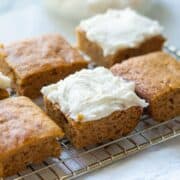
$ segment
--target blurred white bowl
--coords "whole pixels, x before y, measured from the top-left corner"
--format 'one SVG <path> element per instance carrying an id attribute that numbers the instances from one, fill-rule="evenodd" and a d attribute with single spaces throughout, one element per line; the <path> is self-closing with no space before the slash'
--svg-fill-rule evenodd
<path id="1" fill-rule="evenodd" d="M 111 8 L 115 9 L 119 9 L 127 7 L 130 7 L 139 11 L 142 13 L 146 13 L 150 8 L 151 6 L 152 0 L 43 0 L 44 3 L 48 9 L 63 17 L 67 19 L 74 20 L 80 20 L 89 17 L 98 13 L 102 13 Z"/>

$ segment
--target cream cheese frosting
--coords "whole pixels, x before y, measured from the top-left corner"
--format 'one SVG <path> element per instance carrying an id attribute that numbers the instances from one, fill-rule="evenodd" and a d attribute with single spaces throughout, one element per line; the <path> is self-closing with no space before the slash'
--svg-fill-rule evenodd
<path id="1" fill-rule="evenodd" d="M 118 50 L 124 48 L 131 48 L 136 47 L 145 40 L 154 36 L 162 34 L 163 29 L 158 22 L 150 19 L 146 17 L 139 14 L 133 10 L 128 8 L 127 8 L 123 10 L 110 10 L 108 11 L 104 14 L 100 14 L 86 20 L 81 21 L 80 26 L 79 24 L 80 29 L 81 29 L 86 32 L 86 35 L 89 41 L 95 42 L 102 47 L 104 55 L 104 56 L 113 54 Z"/>
<path id="2" fill-rule="evenodd" d="M 8 79 L 8 77 L 4 75 L 0 72 L 0 89 L 6 89 L 10 87 L 11 85 L 11 81 L 9 77 Z"/>
<path id="3" fill-rule="evenodd" d="M 114 76 L 111 71 L 103 67 L 99 67 L 94 69 L 85 69 L 75 73 L 75 74 L 69 76 L 63 80 L 60 80 L 58 83 L 43 87 L 41 91 L 51 102 L 56 103 L 60 106 L 61 111 L 74 120 L 78 121 L 79 117 L 83 117 L 83 121 L 98 120 L 109 115 L 115 111 L 128 109 L 133 106 L 147 107 L 145 106 L 149 105 L 144 100 L 139 98 L 135 93 L 135 83 L 133 82 L 127 81 L 118 76 Z"/>

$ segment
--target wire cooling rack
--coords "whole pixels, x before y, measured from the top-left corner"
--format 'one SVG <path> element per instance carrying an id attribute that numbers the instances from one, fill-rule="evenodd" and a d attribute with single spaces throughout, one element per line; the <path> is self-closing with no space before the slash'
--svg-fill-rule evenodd
<path id="1" fill-rule="evenodd" d="M 39 180 L 72 179 L 79 176 L 98 169 L 114 162 L 118 160 L 126 157 L 152 146 L 168 140 L 180 135 L 180 117 L 176 118 L 172 120 L 161 123 L 157 123 L 147 116 L 144 116 L 135 130 L 131 134 L 127 136 L 98 146 L 92 147 L 85 149 L 77 150 L 65 139 L 61 140 L 60 143 L 62 146 L 62 155 L 58 158 L 49 159 L 40 164 L 36 165 L 32 165 L 28 166 L 26 170 L 18 173 L 17 175 L 5 179 L 10 180 L 14 179 L 19 180 Z"/>
<path id="2" fill-rule="evenodd" d="M 93 147 L 93 146 L 85 149 L 77 150 L 72 146 L 68 140 L 64 139 L 58 142 L 62 145 L 62 152 L 60 158 L 52 158 L 45 161 L 40 164 L 36 165 L 31 165 L 27 167 L 27 169 L 11 177 L 6 178 L 5 180 L 53 180 L 58 179 L 62 180 L 67 179 L 73 179 L 77 177 L 90 172 L 111 164 L 116 161 L 126 157 L 143 150 L 152 146 L 176 137 L 176 136 L 180 135 L 180 117 L 175 118 L 171 120 L 161 123 L 157 123 L 147 116 L 143 116 L 140 122 L 134 131 L 129 135 L 125 137 Z M 174 46 L 166 45 L 164 50 L 177 57 L 178 59 L 180 56 L 180 52 Z"/>

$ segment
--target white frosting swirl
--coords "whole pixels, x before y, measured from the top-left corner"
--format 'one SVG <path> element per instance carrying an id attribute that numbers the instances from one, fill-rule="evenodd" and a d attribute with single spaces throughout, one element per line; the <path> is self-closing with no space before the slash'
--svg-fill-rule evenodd
<path id="1" fill-rule="evenodd" d="M 102 47 L 105 56 L 110 54 L 114 54 L 118 49 L 130 47 L 130 48 L 135 47 L 136 47 L 145 40 L 156 35 L 157 35 L 161 34 L 163 29 L 159 24 L 159 23 L 137 13 L 133 10 L 132 10 L 128 8 L 127 9 L 121 10 L 110 10 L 105 13 L 106 14 L 101 14 L 88 19 L 81 22 L 79 27 L 86 32 L 86 35 L 89 40 L 98 44 Z"/>
<path id="2" fill-rule="evenodd" d="M 10 87 L 11 85 L 11 81 L 9 77 L 8 79 L 8 77 L 4 75 L 0 72 L 0 89 L 5 89 Z"/>
<path id="3" fill-rule="evenodd" d="M 80 71 L 72 75 L 71 75 L 55 84 L 45 87 L 43 87 L 41 91 L 51 102 L 59 104 L 61 111 L 76 121 L 77 121 L 80 114 L 84 121 L 98 120 L 109 115 L 115 111 L 120 110 L 124 110 L 129 108 L 133 106 L 138 106 L 145 107 L 148 105 L 144 100 L 139 98 L 135 93 L 135 83 L 133 82 L 127 81 L 119 77 L 113 75 L 111 71 L 103 67 L 99 67 L 92 70 L 86 69 Z"/>

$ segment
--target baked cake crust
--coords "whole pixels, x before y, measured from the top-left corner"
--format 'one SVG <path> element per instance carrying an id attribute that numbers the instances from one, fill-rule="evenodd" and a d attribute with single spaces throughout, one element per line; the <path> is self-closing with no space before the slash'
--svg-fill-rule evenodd
<path id="1" fill-rule="evenodd" d="M 13 97 L 1 101 L 0 104 L 0 177 L 8 176 L 14 174 L 23 169 L 29 164 L 39 162 L 48 157 L 53 156 L 59 156 L 60 152 L 60 146 L 55 138 L 59 137 L 63 137 L 63 133 L 61 129 L 38 107 L 26 97 Z"/>
<path id="2" fill-rule="evenodd" d="M 114 55 L 110 55 L 104 56 L 102 47 L 100 47 L 97 43 L 89 41 L 86 35 L 86 32 L 79 27 L 76 29 L 77 43 L 77 47 L 82 51 L 88 55 L 97 65 L 101 65 L 107 67 L 111 67 L 113 64 L 122 62 L 123 61 L 131 57 L 137 56 L 149 53 L 154 51 L 158 51 L 161 50 L 165 41 L 165 38 L 161 35 L 157 35 L 147 39 L 138 46 L 135 48 L 129 48 L 119 49 Z"/>
<path id="3" fill-rule="evenodd" d="M 14 87 L 19 94 L 28 96 L 34 98 L 40 95 L 40 90 L 42 86 L 49 84 L 54 83 L 70 74 L 87 66 L 87 62 L 83 59 L 77 50 L 73 48 L 68 44 L 64 38 L 57 34 L 48 34 L 50 35 L 45 35 L 41 37 L 35 38 L 13 43 L 0 49 L 0 54 L 4 54 L 4 58 L 0 58 L 0 62 L 2 65 L 0 68 L 0 70 L 13 79 L 14 83 Z"/>
<path id="4" fill-rule="evenodd" d="M 112 114 L 99 120 L 87 121 L 88 122 L 75 121 L 68 117 L 64 114 L 61 111 L 59 105 L 55 104 L 54 104 L 45 97 L 44 96 L 44 101 L 46 109 L 47 114 L 61 127 L 62 127 L 66 135 L 66 136 L 76 148 L 81 148 L 100 143 L 104 142 L 102 141 L 112 140 L 122 136 L 126 135 L 132 131 L 135 128 L 139 121 L 142 112 L 142 108 L 140 107 L 132 107 L 126 110 L 113 112 Z"/>
<path id="5" fill-rule="evenodd" d="M 114 65 L 111 69 L 114 75 L 119 75 L 126 79 L 135 81 L 136 85 L 136 91 L 139 96 L 147 100 L 150 104 L 148 110 L 150 114 L 155 120 L 160 121 L 164 121 L 169 119 L 180 115 L 180 63 L 175 59 L 166 53 L 162 52 L 155 52 L 147 55 L 132 58 L 120 64 Z"/>

